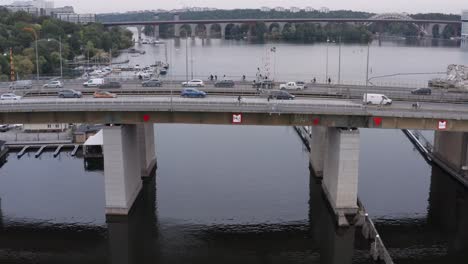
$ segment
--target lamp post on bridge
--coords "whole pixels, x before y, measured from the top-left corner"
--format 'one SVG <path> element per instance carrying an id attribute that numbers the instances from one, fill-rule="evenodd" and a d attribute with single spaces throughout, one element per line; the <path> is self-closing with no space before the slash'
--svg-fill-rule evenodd
<path id="1" fill-rule="evenodd" d="M 59 40 L 54 39 L 52 38 L 48 38 L 47 40 L 48 42 L 53 41 L 57 41 L 59 44 L 60 63 L 60 77 L 63 78 L 63 64 L 62 60 L 63 62 L 62 55 L 62 45 L 61 36 L 59 36 Z"/>
<path id="2" fill-rule="evenodd" d="M 328 61 L 329 53 L 328 55 L 329 48 L 329 44 L 330 40 L 328 36 L 327 38 L 326 53 L 326 74 L 325 83 L 327 83 L 328 77 Z"/>

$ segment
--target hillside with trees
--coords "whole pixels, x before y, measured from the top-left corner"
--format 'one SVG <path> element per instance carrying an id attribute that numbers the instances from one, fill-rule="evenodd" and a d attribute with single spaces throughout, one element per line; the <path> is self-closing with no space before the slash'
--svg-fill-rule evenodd
<path id="1" fill-rule="evenodd" d="M 316 42 L 326 41 L 331 38 L 335 39 L 340 38 L 346 42 L 366 42 L 371 36 L 379 31 L 376 25 L 354 27 L 346 25 L 332 24 L 322 27 L 318 25 L 308 24 L 296 24 L 296 31 L 289 30 L 275 34 L 269 33 L 262 23 L 258 23 L 252 27 L 254 39 L 261 41 L 265 39 L 275 39 L 287 41 Z M 196 12 L 183 12 L 179 14 L 181 20 L 224 19 L 247 19 L 251 18 L 262 19 L 289 18 L 356 18 L 363 19 L 373 17 L 373 13 L 351 11 L 349 10 L 338 10 L 327 13 L 316 11 L 307 12 L 303 11 L 295 13 L 286 11 L 282 12 L 275 11 L 263 12 L 258 9 L 237 9 L 233 10 L 220 10 Z M 153 21 L 155 18 L 152 12 L 137 13 L 105 14 L 98 15 L 98 20 L 105 22 L 138 21 Z M 389 35 L 409 37 L 416 37 L 420 34 L 413 25 L 404 23 L 390 23 L 383 28 L 383 33 Z M 409 16 L 416 19 L 455 20 L 460 20 L 460 15 L 433 13 L 427 14 L 414 14 Z M 242 38 L 246 36 L 248 29 L 246 26 L 235 26 L 226 31 L 226 38 L 237 39 Z M 448 26 L 444 31 L 441 36 L 435 36 L 447 39 L 459 35 L 460 27 Z M 166 25 L 160 25 L 160 35 L 163 37 L 173 37 L 173 27 Z M 159 20 L 173 20 L 174 13 L 158 13 Z M 148 26 L 145 30 L 146 34 L 151 34 L 152 29 Z"/>
<path id="2" fill-rule="evenodd" d="M 0 80 L 7 80 L 10 73 L 10 58 L 9 53 L 12 48 L 16 73 L 20 76 L 24 76 L 36 73 L 35 39 L 34 32 L 37 34 L 38 42 L 39 71 L 41 75 L 57 75 L 60 71 L 60 48 L 59 39 L 61 39 L 62 47 L 62 55 L 65 73 L 70 71 L 66 66 L 68 61 L 72 61 L 79 56 L 94 58 L 100 56 L 108 56 L 107 52 L 111 49 L 116 52 L 120 49 L 130 48 L 133 44 L 131 31 L 116 27 L 109 30 L 105 29 L 101 24 L 80 25 L 66 22 L 46 17 L 36 17 L 23 12 L 10 12 L 0 7 Z"/>

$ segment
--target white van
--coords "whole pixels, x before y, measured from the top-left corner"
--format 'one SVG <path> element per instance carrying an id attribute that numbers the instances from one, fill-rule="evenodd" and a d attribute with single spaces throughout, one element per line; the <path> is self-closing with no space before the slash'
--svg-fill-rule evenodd
<path id="1" fill-rule="evenodd" d="M 382 94 L 364 94 L 363 97 L 363 104 L 383 105 L 391 105 L 393 101 L 386 96 Z"/>
<path id="2" fill-rule="evenodd" d="M 104 79 L 100 78 L 95 78 L 91 79 L 83 83 L 83 86 L 86 87 L 99 87 L 99 86 L 104 84 Z"/>

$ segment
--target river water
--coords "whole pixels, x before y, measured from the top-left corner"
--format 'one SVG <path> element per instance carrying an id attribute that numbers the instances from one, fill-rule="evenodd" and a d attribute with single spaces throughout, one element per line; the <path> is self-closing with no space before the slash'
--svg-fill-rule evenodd
<path id="1" fill-rule="evenodd" d="M 56 158 L 46 152 L 38 159 L 31 153 L 19 159 L 12 153 L 0 170 L 0 263 L 259 263 L 369 263 L 367 244 L 356 229 L 336 229 L 319 184 L 310 176 L 308 152 L 290 127 L 181 125 L 155 125 L 158 166 L 154 180 L 147 181 L 134 213 L 127 219 L 106 219 L 104 213 L 103 172 L 99 163 L 95 166 L 64 151 Z M 468 263 L 468 194 L 466 190 L 438 169 L 427 164 L 400 130 L 361 129 L 359 196 L 377 227 L 396 263 Z M 449 63 L 468 63 L 468 54 L 453 46 L 426 46 L 408 45 L 398 42 L 371 45 L 373 74 L 389 74 L 401 71 L 416 72 L 443 71 Z M 196 75 L 253 75 L 266 45 L 214 40 L 207 46 L 197 39 L 192 47 Z M 324 75 L 323 60 L 326 45 L 294 45 L 277 43 L 277 74 L 283 79 L 306 77 L 313 74 Z M 347 45 L 342 48 L 342 80 L 365 78 L 365 54 L 355 55 L 352 50 L 366 50 L 367 46 Z M 164 47 L 142 46 L 147 52 L 145 56 L 131 57 L 132 63 L 149 64 L 164 57 Z M 171 69 L 174 75 L 185 75 L 183 40 L 178 48 L 173 47 Z M 329 69 L 336 68 L 331 59 L 337 48 L 329 46 Z M 410 77 L 416 82 L 423 82 L 424 78 L 419 75 Z"/>

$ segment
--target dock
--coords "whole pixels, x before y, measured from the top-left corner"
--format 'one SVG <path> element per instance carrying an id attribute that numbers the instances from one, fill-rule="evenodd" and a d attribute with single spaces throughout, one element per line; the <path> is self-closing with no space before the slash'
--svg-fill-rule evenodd
<path id="1" fill-rule="evenodd" d="M 17 157 L 20 158 L 24 155 L 26 151 L 30 146 L 28 145 L 26 146 L 24 146 L 18 154 L 17 152 Z"/>
<path id="2" fill-rule="evenodd" d="M 71 156 L 75 156 L 81 145 L 77 144 L 74 144 L 69 141 L 60 142 L 58 141 L 48 142 L 42 141 L 44 142 L 8 142 L 5 144 L 8 148 L 9 151 L 20 151 L 16 154 L 18 158 L 20 158 L 25 155 L 28 151 L 32 150 L 36 150 L 34 156 L 37 158 L 41 156 L 43 152 L 47 149 L 55 149 L 53 153 L 53 157 L 57 157 L 64 149 L 72 149 Z"/>
<path id="3" fill-rule="evenodd" d="M 41 155 L 43 151 L 47 146 L 48 145 L 43 145 L 43 147 L 42 145 L 36 153 L 35 154 L 36 159 L 37 158 Z"/>

